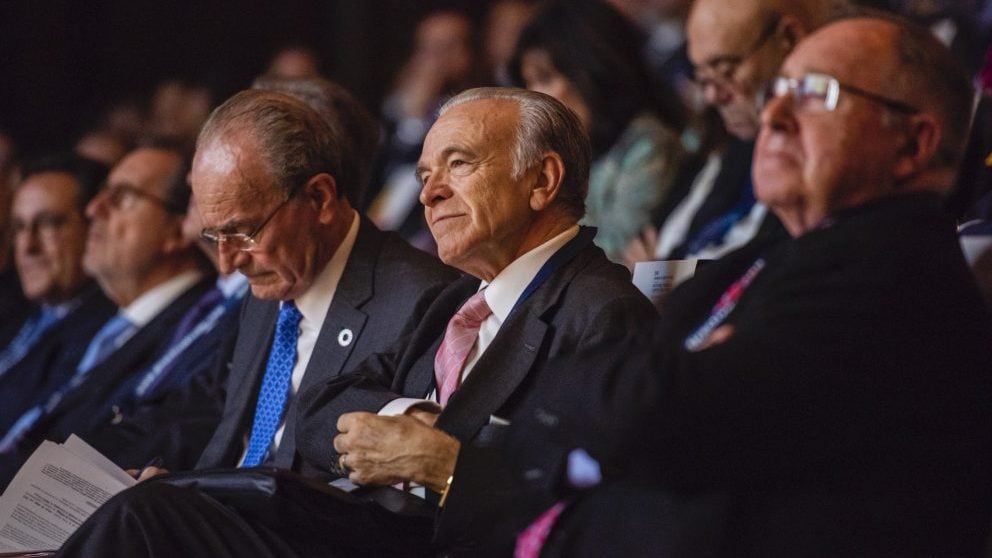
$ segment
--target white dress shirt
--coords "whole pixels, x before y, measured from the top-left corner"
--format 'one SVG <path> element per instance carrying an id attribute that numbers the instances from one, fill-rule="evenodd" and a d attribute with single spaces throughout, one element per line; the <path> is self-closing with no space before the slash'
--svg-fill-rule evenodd
<path id="1" fill-rule="evenodd" d="M 579 227 L 575 225 L 551 239 L 514 260 L 489 283 L 483 281 L 480 286 L 480 290 L 485 289 L 484 296 L 493 313 L 482 322 L 476 341 L 468 355 L 461 373 L 461 382 L 465 381 L 482 355 L 495 338 L 501 327 L 528 286 L 551 257 L 578 234 Z M 398 398 L 385 405 L 377 414 L 387 416 L 404 414 L 413 406 L 425 406 L 438 411 L 436 389 L 425 400 L 412 398 Z"/>
<path id="2" fill-rule="evenodd" d="M 299 335 L 297 341 L 297 356 L 291 376 L 291 391 L 285 405 L 288 410 L 291 398 L 297 394 L 317 340 L 319 333 L 335 294 L 358 233 L 360 220 L 357 213 L 353 211 L 352 223 L 346 236 L 326 266 L 316 277 L 310 288 L 294 301 L 302 316 L 299 326 Z M 276 431 L 269 455 L 271 457 L 278 448 L 286 426 L 285 413 Z M 239 467 L 245 456 L 252 425 L 248 423 L 248 429 L 244 436 L 244 450 L 239 461 Z"/>

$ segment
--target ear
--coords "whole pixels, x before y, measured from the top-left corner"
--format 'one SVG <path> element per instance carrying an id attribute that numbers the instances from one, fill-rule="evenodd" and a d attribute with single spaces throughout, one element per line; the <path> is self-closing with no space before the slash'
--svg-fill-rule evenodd
<path id="1" fill-rule="evenodd" d="M 324 224 L 330 223 L 338 211 L 340 203 L 345 202 L 345 198 L 338 196 L 338 189 L 335 178 L 327 173 L 320 173 L 310 178 L 302 190 L 307 202 L 311 204 L 318 213 L 320 222 Z"/>
<path id="2" fill-rule="evenodd" d="M 164 254 L 169 255 L 181 252 L 186 250 L 192 245 L 192 240 L 186 238 L 183 232 L 183 227 L 184 215 L 170 215 L 170 219 L 169 230 L 163 244 L 163 250 Z"/>
<path id="3" fill-rule="evenodd" d="M 942 135 L 939 123 L 932 115 L 925 113 L 909 116 L 909 121 L 907 125 L 906 142 L 898 152 L 893 174 L 897 181 L 909 178 L 929 167 L 939 148 Z"/>
<path id="4" fill-rule="evenodd" d="M 550 150 L 542 158 L 532 188 L 530 196 L 530 207 L 535 211 L 542 211 L 548 208 L 557 197 L 559 193 L 565 174 L 564 164 L 559 154 Z"/>
<path id="5" fill-rule="evenodd" d="M 778 26 L 778 34 L 781 38 L 782 44 L 784 48 L 784 52 L 788 53 L 792 51 L 801 39 L 805 37 L 808 33 L 805 27 L 801 21 L 793 15 L 787 14 L 781 17 Z"/>

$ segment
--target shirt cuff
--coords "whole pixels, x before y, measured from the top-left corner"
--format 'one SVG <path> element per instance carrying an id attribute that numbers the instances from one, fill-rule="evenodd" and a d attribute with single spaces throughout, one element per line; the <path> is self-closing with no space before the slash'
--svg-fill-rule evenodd
<path id="1" fill-rule="evenodd" d="M 380 416 L 397 416 L 406 414 L 412 408 L 418 407 L 428 411 L 440 412 L 441 408 L 437 403 L 428 400 L 412 398 L 397 398 L 388 403 L 379 410 L 377 414 Z"/>

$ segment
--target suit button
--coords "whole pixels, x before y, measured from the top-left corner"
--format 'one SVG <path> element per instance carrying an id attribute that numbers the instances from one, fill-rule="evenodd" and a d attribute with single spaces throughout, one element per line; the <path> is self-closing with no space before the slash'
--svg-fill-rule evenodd
<path id="1" fill-rule="evenodd" d="M 551 428 L 557 426 L 559 422 L 559 417 L 556 415 L 549 412 L 542 408 L 538 408 L 536 412 L 536 417 L 539 422 L 544 426 Z"/>
<path id="2" fill-rule="evenodd" d="M 530 481 L 535 481 L 539 480 L 543 478 L 544 474 L 542 470 L 536 468 L 532 468 L 524 472 L 524 476 L 525 480 Z"/>

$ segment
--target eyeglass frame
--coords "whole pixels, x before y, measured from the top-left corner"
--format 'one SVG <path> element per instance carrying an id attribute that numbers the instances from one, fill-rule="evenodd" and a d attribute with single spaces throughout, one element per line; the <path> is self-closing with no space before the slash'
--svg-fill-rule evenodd
<path id="1" fill-rule="evenodd" d="M 186 209 L 185 207 L 179 207 L 173 202 L 159 196 L 143 190 L 129 183 L 119 183 L 112 185 L 105 183 L 98 192 L 98 196 L 106 198 L 109 205 L 116 209 L 122 209 L 124 202 L 125 196 L 133 196 L 137 198 L 149 200 L 163 208 L 166 212 L 176 215 L 184 213 Z"/>
<path id="2" fill-rule="evenodd" d="M 250 233 L 226 233 L 206 228 L 201 229 L 200 234 L 200 238 L 219 247 L 221 243 L 229 243 L 236 238 L 238 243 L 247 245 L 234 247 L 241 252 L 251 252 L 256 250 L 258 246 L 258 242 L 256 238 L 279 211 L 291 201 L 295 197 L 300 188 L 293 188 L 288 194 L 286 198 L 270 212 L 268 216 Z"/>
<path id="3" fill-rule="evenodd" d="M 921 111 L 912 105 L 839 81 L 836 77 L 820 72 L 808 72 L 798 79 L 780 75 L 770 81 L 759 103 L 762 108 L 774 98 L 780 98 L 788 94 L 792 96 L 794 104 L 798 107 L 799 99 L 797 93 L 802 83 L 812 77 L 823 79 L 828 83 L 826 93 L 822 95 L 825 112 L 832 112 L 836 110 L 841 90 L 877 103 L 889 109 L 902 114 L 909 115 L 917 114 Z M 781 84 L 785 84 L 785 89 L 779 93 Z M 815 97 L 822 97 L 816 93 Z M 803 95 L 807 93 L 804 88 Z"/>
<path id="4" fill-rule="evenodd" d="M 733 82 L 739 69 L 745 62 L 762 48 L 777 32 L 782 17 L 775 12 L 770 18 L 760 34 L 750 48 L 740 54 L 723 54 L 713 57 L 698 67 L 693 65 L 693 81 L 700 90 L 705 91 L 710 85 L 717 86 L 724 86 Z M 708 77 L 700 77 L 699 72 L 701 68 L 709 68 L 715 75 Z M 723 64 L 731 65 L 726 70 L 720 71 L 716 67 Z"/>
<path id="5" fill-rule="evenodd" d="M 29 222 L 25 222 L 15 218 L 11 220 L 11 231 L 14 236 L 25 233 L 31 236 L 50 236 L 67 225 L 72 219 L 73 215 L 69 213 L 58 213 L 45 211 L 39 214 Z"/>

